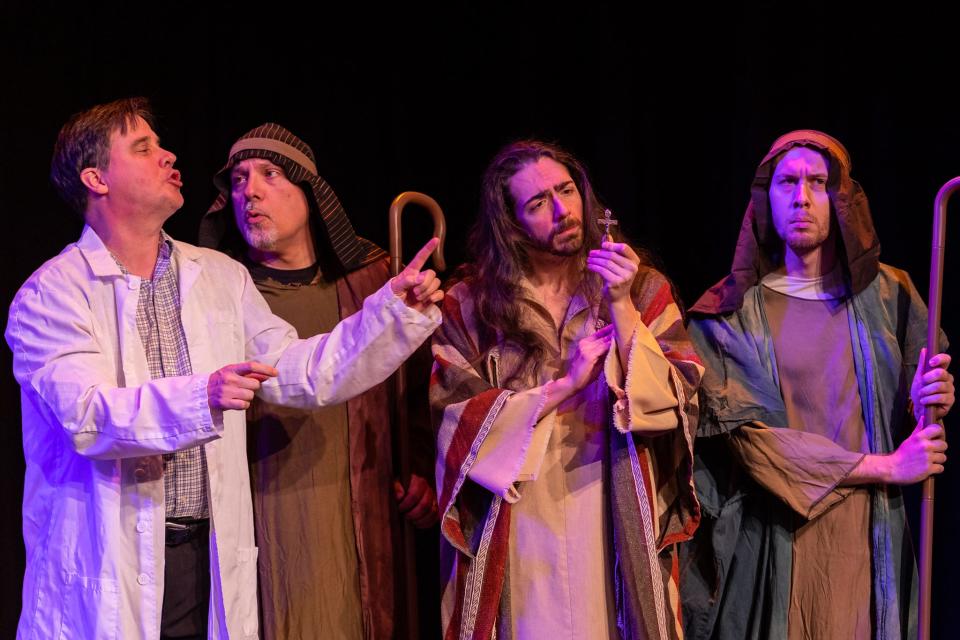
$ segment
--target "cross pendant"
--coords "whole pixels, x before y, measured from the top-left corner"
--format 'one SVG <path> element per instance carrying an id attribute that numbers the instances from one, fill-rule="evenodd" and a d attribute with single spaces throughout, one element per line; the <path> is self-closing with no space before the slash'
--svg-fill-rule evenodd
<path id="1" fill-rule="evenodd" d="M 618 221 L 612 217 L 612 213 L 610 209 L 605 209 L 604 213 L 604 217 L 597 220 L 597 223 L 605 227 L 605 233 L 604 231 L 605 238 L 610 238 L 612 241 L 612 237 L 610 233 L 610 227 L 618 225 Z"/>

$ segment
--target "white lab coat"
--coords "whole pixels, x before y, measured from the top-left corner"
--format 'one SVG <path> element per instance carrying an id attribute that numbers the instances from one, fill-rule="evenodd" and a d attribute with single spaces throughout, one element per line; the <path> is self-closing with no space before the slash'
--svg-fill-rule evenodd
<path id="1" fill-rule="evenodd" d="M 219 253 L 175 241 L 174 260 L 178 273 L 182 320 L 194 375 L 151 380 L 135 318 L 141 279 L 122 273 L 96 233 L 86 226 L 79 241 L 42 266 L 22 285 L 11 306 L 6 336 L 14 356 L 14 375 L 21 386 L 25 467 L 23 527 L 27 561 L 18 638 L 158 639 L 163 591 L 166 501 L 159 455 L 204 443 L 209 475 L 211 589 L 210 638 L 254 638 L 257 634 L 256 560 L 246 452 L 245 416 L 242 411 L 211 412 L 206 390 L 209 373 L 225 365 L 252 359 L 278 367 L 279 377 L 264 384 L 260 395 L 269 402 L 302 407 L 339 403 L 383 381 L 439 324 L 439 311 L 433 306 L 425 316 L 409 308 L 385 286 L 365 302 L 363 309 L 327 334 L 300 341 L 291 325 L 272 314 L 242 265 Z"/>

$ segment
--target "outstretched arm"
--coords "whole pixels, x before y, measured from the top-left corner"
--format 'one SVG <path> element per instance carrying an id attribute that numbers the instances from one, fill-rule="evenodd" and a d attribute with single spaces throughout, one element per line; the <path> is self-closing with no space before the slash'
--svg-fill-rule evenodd
<path id="1" fill-rule="evenodd" d="M 433 301 L 443 297 L 434 274 L 419 271 L 436 241 L 431 239 L 403 272 L 366 299 L 361 310 L 338 323 L 330 333 L 317 335 L 305 340 L 297 340 L 292 327 L 273 315 L 247 275 L 243 303 L 247 358 L 274 365 L 278 371 L 277 377 L 263 383 L 260 396 L 275 404 L 304 408 L 336 404 L 348 400 L 380 383 L 396 370 L 433 332 L 440 323 L 440 313 Z"/>

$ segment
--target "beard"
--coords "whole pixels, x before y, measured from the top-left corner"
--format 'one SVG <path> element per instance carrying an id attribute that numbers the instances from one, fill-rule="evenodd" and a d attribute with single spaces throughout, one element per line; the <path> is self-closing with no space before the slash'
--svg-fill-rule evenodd
<path id="1" fill-rule="evenodd" d="M 584 238 L 581 222 L 574 220 L 570 221 L 554 229 L 546 239 L 527 236 L 527 244 L 532 249 L 560 257 L 572 257 L 580 254 L 583 246 Z M 575 228 L 578 232 L 561 241 L 556 240 L 558 236 Z"/>
<path id="2" fill-rule="evenodd" d="M 816 249 L 829 239 L 831 234 L 829 227 L 825 229 L 819 226 L 807 232 L 788 231 L 783 239 L 786 246 L 796 254 L 800 256 Z"/>
<path id="3" fill-rule="evenodd" d="M 240 229 L 241 234 L 248 245 L 253 248 L 260 251 L 269 251 L 275 248 L 277 241 L 277 234 L 275 229 L 268 225 L 256 224 L 257 225 L 241 224 Z"/>

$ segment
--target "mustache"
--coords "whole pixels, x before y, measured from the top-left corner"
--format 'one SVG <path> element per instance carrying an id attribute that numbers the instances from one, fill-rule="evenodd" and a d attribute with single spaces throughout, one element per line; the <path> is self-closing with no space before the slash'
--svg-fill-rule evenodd
<path id="1" fill-rule="evenodd" d="M 244 204 L 241 212 L 243 216 L 239 216 L 245 221 L 247 221 L 254 216 L 269 217 L 267 213 L 263 210 L 253 201 L 249 201 Z"/>
<path id="2" fill-rule="evenodd" d="M 559 225 L 551 232 L 551 239 L 573 228 L 582 228 L 582 224 L 580 221 L 570 218 L 568 218 L 561 221 Z"/>

